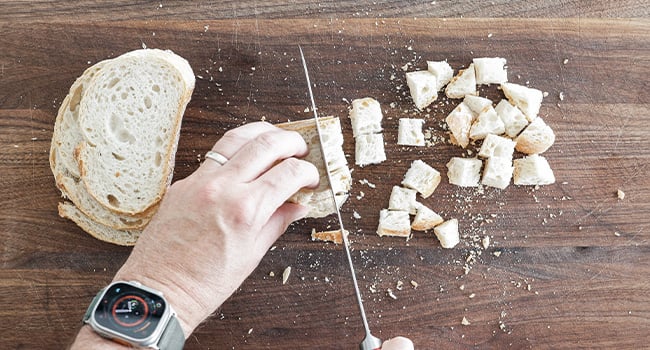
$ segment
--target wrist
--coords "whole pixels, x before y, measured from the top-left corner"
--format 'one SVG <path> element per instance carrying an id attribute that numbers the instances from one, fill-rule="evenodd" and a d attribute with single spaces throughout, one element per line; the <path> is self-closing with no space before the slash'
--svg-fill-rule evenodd
<path id="1" fill-rule="evenodd" d="M 124 345 L 118 343 L 105 338 L 96 333 L 89 325 L 84 324 L 80 329 L 73 343 L 69 349 L 72 350 L 82 349 L 105 350 L 110 350 L 127 349 L 128 347 Z"/>

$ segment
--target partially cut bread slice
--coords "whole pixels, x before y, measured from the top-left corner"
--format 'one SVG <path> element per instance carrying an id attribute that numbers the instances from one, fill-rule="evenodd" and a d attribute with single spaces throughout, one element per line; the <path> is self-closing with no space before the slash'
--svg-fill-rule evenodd
<path id="1" fill-rule="evenodd" d="M 138 229 L 128 230 L 120 230 L 107 226 L 101 224 L 91 219 L 71 203 L 67 202 L 63 202 L 58 204 L 58 211 L 60 216 L 71 220 L 86 232 L 97 239 L 118 245 L 127 246 L 134 246 L 140 235 L 141 235 L 142 231 Z"/>
<path id="2" fill-rule="evenodd" d="M 309 119 L 277 124 L 276 126 L 283 129 L 298 132 L 306 142 L 309 152 L 304 158 L 318 169 L 320 180 L 319 186 L 315 189 L 302 189 L 289 199 L 289 202 L 298 203 L 311 209 L 306 217 L 320 218 L 336 212 L 330 189 L 323 154 L 325 153 L 332 181 L 332 189 L 337 199 L 337 206 L 341 206 L 347 198 L 347 194 L 352 184 L 352 176 L 342 149 L 344 141 L 340 121 L 337 117 L 328 116 L 319 118 L 321 133 L 321 138 L 319 138 L 315 120 Z M 322 152 L 320 142 L 322 142 Z"/>
<path id="3" fill-rule="evenodd" d="M 187 104 L 194 88 L 194 75 L 187 61 L 169 51 L 145 49 L 123 55 L 108 62 L 97 74 L 82 96 L 79 106 L 79 126 L 84 138 L 79 147 L 78 159 L 81 177 L 90 195 L 103 206 L 120 214 L 135 215 L 149 211 L 161 200 L 171 181 L 181 122 Z"/>

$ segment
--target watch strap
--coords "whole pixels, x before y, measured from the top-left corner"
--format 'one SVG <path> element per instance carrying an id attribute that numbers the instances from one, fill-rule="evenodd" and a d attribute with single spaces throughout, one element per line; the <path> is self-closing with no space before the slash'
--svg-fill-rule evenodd
<path id="1" fill-rule="evenodd" d="M 98 302 L 103 294 L 105 289 L 101 289 L 95 296 L 86 311 L 83 317 L 83 322 L 86 323 L 90 318 L 93 312 L 96 308 Z"/>
<path id="2" fill-rule="evenodd" d="M 182 350 L 184 346 L 185 338 L 182 328 L 178 319 L 176 315 L 172 315 L 165 329 L 162 334 L 158 343 L 158 348 L 162 350 Z"/>

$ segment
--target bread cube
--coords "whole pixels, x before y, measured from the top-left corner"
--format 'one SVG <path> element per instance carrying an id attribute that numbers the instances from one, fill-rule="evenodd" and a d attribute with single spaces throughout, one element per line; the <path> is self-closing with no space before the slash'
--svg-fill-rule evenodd
<path id="1" fill-rule="evenodd" d="M 542 156 L 535 154 L 519 159 L 514 160 L 514 185 L 546 185 L 555 183 L 555 176 L 547 160 Z"/>
<path id="2" fill-rule="evenodd" d="M 432 194 L 439 184 L 441 180 L 441 176 L 439 172 L 432 167 L 421 160 L 414 160 L 406 173 L 401 183 L 406 187 L 415 190 L 421 194 L 423 198 L 427 198 Z"/>
<path id="3" fill-rule="evenodd" d="M 424 119 L 418 119 L 400 118 L 399 120 L 398 137 L 397 145 L 420 146 L 424 146 L 425 144 L 424 135 L 422 129 L 424 123 Z"/>
<path id="4" fill-rule="evenodd" d="M 475 71 L 474 64 L 470 64 L 468 68 L 460 71 L 448 84 L 445 90 L 446 96 L 449 98 L 463 98 L 467 95 L 477 95 Z"/>
<path id="5" fill-rule="evenodd" d="M 453 70 L 449 64 L 445 61 L 427 61 L 428 71 L 435 75 L 437 79 L 437 88 L 439 92 L 442 88 L 449 83 L 453 77 Z"/>
<path id="6" fill-rule="evenodd" d="M 379 223 L 377 233 L 380 236 L 393 236 L 410 238 L 411 230 L 409 213 L 406 211 L 397 211 L 385 209 L 380 210 Z"/>
<path id="7" fill-rule="evenodd" d="M 552 146 L 555 140 L 555 135 L 552 129 L 539 117 L 538 117 L 529 124 L 519 136 L 515 139 L 516 143 L 515 147 L 517 151 L 527 154 L 537 154 L 542 153 Z"/>
<path id="8" fill-rule="evenodd" d="M 482 110 L 474 122 L 471 127 L 469 135 L 470 139 L 476 140 L 483 139 L 489 134 L 499 135 L 505 133 L 505 126 L 503 122 L 494 109 L 491 105 Z"/>
<path id="9" fill-rule="evenodd" d="M 513 174 L 512 160 L 511 158 L 493 157 L 487 158 L 481 184 L 501 189 L 505 189 L 509 184 Z"/>
<path id="10" fill-rule="evenodd" d="M 480 172 L 482 165 L 482 160 L 475 158 L 468 158 L 452 157 L 446 165 L 448 169 L 447 175 L 450 183 L 462 187 L 476 187 L 479 185 L 480 177 Z"/>
<path id="11" fill-rule="evenodd" d="M 352 108 L 349 114 L 351 121 L 353 135 L 355 138 L 360 135 L 363 135 L 377 133 L 382 131 L 381 123 L 383 116 L 380 103 L 376 100 L 367 96 L 366 98 L 356 99 L 352 101 Z"/>
<path id="12" fill-rule="evenodd" d="M 466 95 L 462 101 L 468 106 L 475 116 L 477 116 L 487 107 L 492 105 L 492 100 L 483 97 L 472 95 Z"/>
<path id="13" fill-rule="evenodd" d="M 430 230 L 444 221 L 442 217 L 432 210 L 423 204 L 417 202 L 417 213 L 414 218 L 412 224 L 411 222 L 411 227 L 413 230 L 422 231 Z"/>
<path id="14" fill-rule="evenodd" d="M 512 140 L 508 138 L 492 134 L 488 134 L 484 140 L 482 145 L 479 151 L 478 155 L 485 158 L 489 158 L 494 156 L 499 157 L 512 159 L 516 143 Z"/>
<path id="15" fill-rule="evenodd" d="M 505 126 L 505 133 L 511 138 L 515 138 L 529 123 L 527 119 L 523 113 L 517 107 L 513 105 L 505 99 L 503 99 L 496 105 L 495 109 L 497 113 L 503 122 Z"/>
<path id="16" fill-rule="evenodd" d="M 543 94 L 540 90 L 512 83 L 502 83 L 501 87 L 504 93 L 510 102 L 512 104 L 520 109 L 529 121 L 533 121 L 538 115 L 543 98 Z"/>
<path id="17" fill-rule="evenodd" d="M 475 66 L 476 82 L 478 84 L 500 84 L 508 81 L 507 76 L 507 71 L 505 67 L 507 59 L 498 57 L 486 57 L 484 58 L 474 58 L 473 62 Z"/>
<path id="18" fill-rule="evenodd" d="M 450 219 L 440 224 L 434 228 L 434 232 L 437 238 L 440 242 L 442 247 L 447 249 L 454 248 L 460 241 L 459 228 L 457 219 Z"/>
<path id="19" fill-rule="evenodd" d="M 453 137 L 454 142 L 464 148 L 468 147 L 469 141 L 469 135 L 473 120 L 474 120 L 474 116 L 468 106 L 462 102 L 447 116 L 445 120 Z"/>
<path id="20" fill-rule="evenodd" d="M 417 214 L 416 195 L 416 191 L 412 189 L 405 188 L 398 186 L 393 186 L 389 200 L 389 204 L 388 209 L 393 210 L 405 211 L 413 215 Z"/>
<path id="21" fill-rule="evenodd" d="M 435 100 L 437 99 L 437 93 L 438 89 L 437 84 L 437 77 L 429 71 L 415 71 L 406 73 L 407 86 L 409 87 L 411 96 L 416 106 L 419 110 L 423 110 Z"/>
<path id="22" fill-rule="evenodd" d="M 384 147 L 383 134 L 368 134 L 366 135 L 360 135 L 355 138 L 355 164 L 361 166 L 380 163 L 386 160 L 386 156 Z"/>

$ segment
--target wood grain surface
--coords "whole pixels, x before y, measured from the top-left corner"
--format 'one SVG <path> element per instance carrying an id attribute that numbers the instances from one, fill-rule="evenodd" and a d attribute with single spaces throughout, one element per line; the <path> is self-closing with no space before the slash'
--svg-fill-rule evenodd
<path id="1" fill-rule="evenodd" d="M 247 1 L 183 6 L 166 2 L 114 2 L 114 12 L 100 2 L 39 2 L 7 1 L 0 5 L 0 271 L 0 349 L 63 349 L 73 337 L 91 297 L 109 281 L 131 250 L 99 242 L 56 214 L 60 197 L 49 169 L 48 154 L 56 111 L 74 79 L 93 63 L 143 46 L 171 49 L 190 60 L 198 81 L 183 122 L 174 179 L 186 178 L 199 164 L 197 160 L 227 129 L 262 118 L 273 122 L 309 118 L 304 109 L 309 105 L 297 44 L 304 48 L 320 112 L 341 117 L 351 163 L 354 147 L 347 115 L 350 100 L 371 95 L 383 104 L 387 163 L 354 169 L 352 194 L 342 214 L 353 235 L 353 253 L 372 331 L 384 339 L 401 334 L 413 339 L 418 349 L 595 348 L 637 349 L 650 347 L 650 170 L 650 99 L 647 94 L 650 69 L 650 23 L 647 19 L 595 18 L 416 18 L 405 2 L 330 3 L 309 3 L 304 7 Z M 426 60 L 447 60 L 456 70 L 483 56 L 507 57 L 510 80 L 547 92 L 540 114 L 556 132 L 556 143 L 545 155 L 554 169 L 557 183 L 537 189 L 512 185 L 505 190 L 460 189 L 447 183 L 445 163 L 452 157 L 468 154 L 448 143 L 442 120 L 458 101 L 441 98 L 425 113 L 416 112 L 408 95 L 402 67 L 409 62 L 408 70 L 426 69 Z M 363 334 L 342 247 L 309 241 L 311 228 L 326 228 L 333 220 L 303 220 L 293 225 L 234 296 L 188 339 L 186 349 L 241 349 L 356 348 Z M 422 201 L 445 217 L 458 217 L 464 237 L 455 249 L 443 250 L 432 233 L 416 232 L 410 241 L 375 236 L 379 209 L 386 207 L 391 186 L 398 184 L 412 160 L 422 159 L 443 173 L 443 181 L 432 197 Z M 437 6 L 417 4 L 424 17 L 569 17 L 577 15 L 596 17 L 645 16 L 648 10 L 642 1 L 608 2 L 495 2 L 491 12 L 462 1 L 455 5 L 440 0 Z M 424 117 L 436 144 L 421 148 L 396 146 L 397 124 L 400 117 Z M 495 87 L 481 87 L 480 93 L 497 101 L 503 94 Z M 282 286 L 281 273 L 289 265 L 293 271 L 287 284 Z M 254 7 L 256 18 L 238 18 Z M 479 241 L 487 235 L 492 239 L 486 250 Z M 625 191 L 625 199 L 617 199 L 617 190 Z M 358 183 L 365 179 L 377 188 Z"/>

